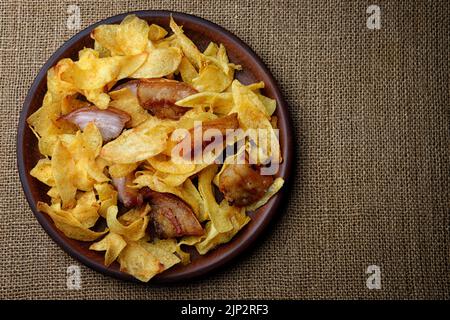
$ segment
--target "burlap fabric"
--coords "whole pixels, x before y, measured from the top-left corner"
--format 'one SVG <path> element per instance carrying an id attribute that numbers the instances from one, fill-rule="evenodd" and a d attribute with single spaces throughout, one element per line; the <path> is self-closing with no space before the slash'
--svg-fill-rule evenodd
<path id="1" fill-rule="evenodd" d="M 447 1 L 376 1 L 381 8 L 381 30 L 369 30 L 366 26 L 367 8 L 373 1 L 179 1 L 37 1 L 0 1 L 1 102 L 0 261 L 0 298 L 159 299 L 218 298 L 450 298 L 449 240 L 449 6 Z M 138 9 L 166 9 L 196 14 L 219 24 L 239 36 L 259 54 L 272 71 L 288 101 L 296 136 L 296 169 L 288 206 L 257 247 L 225 269 L 196 281 L 164 287 L 147 286 L 123 282 L 106 277 L 82 266 L 82 290 L 67 290 L 66 272 L 68 265 L 77 264 L 51 240 L 36 221 L 23 196 L 16 167 L 15 140 L 19 112 L 27 91 L 39 69 L 54 51 L 77 31 L 67 29 L 67 8 L 71 3 L 81 8 L 81 28 L 112 15 Z M 382 275 L 381 290 L 369 290 L 366 286 L 366 270 L 369 265 L 380 265 Z"/>

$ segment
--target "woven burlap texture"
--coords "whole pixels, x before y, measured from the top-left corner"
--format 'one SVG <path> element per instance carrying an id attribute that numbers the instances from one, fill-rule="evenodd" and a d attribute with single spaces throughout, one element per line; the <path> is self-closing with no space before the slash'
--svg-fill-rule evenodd
<path id="1" fill-rule="evenodd" d="M 449 6 L 446 1 L 376 1 L 381 8 L 381 30 L 369 30 L 366 25 L 368 1 L 203 1 L 199 0 L 121 1 L 8 1 L 2 0 L 0 6 L 1 106 L 0 255 L 0 298 L 160 299 L 215 298 L 441 298 L 450 299 L 449 238 Z M 81 266 L 82 290 L 67 290 L 67 266 L 80 264 L 71 258 L 51 240 L 35 219 L 23 195 L 16 167 L 15 139 L 19 114 L 28 89 L 40 68 L 54 51 L 78 31 L 67 29 L 67 9 L 72 3 L 81 9 L 82 28 L 109 16 L 133 10 L 162 9 L 191 13 L 215 22 L 234 33 L 251 46 L 269 67 L 280 86 L 287 101 L 295 130 L 296 168 L 288 204 L 257 246 L 228 267 L 201 279 L 182 284 L 155 287 L 118 281 Z M 382 273 L 381 290 L 369 290 L 366 286 L 366 270 L 369 265 L 379 265 Z"/>

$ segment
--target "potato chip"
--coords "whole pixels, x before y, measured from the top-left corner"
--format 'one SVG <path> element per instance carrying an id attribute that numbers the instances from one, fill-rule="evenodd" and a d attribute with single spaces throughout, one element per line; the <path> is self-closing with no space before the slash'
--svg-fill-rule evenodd
<path id="1" fill-rule="evenodd" d="M 262 198 L 261 198 L 256 202 L 246 207 L 247 211 L 254 211 L 266 204 L 270 199 L 273 195 L 274 195 L 280 190 L 284 183 L 284 180 L 280 177 L 279 177 L 274 180 L 272 184 L 268 189 Z"/>
<path id="2" fill-rule="evenodd" d="M 136 169 L 138 165 L 138 163 L 130 163 L 128 164 L 114 164 L 110 166 L 108 170 L 111 177 L 114 178 L 118 178 L 125 177 Z"/>
<path id="3" fill-rule="evenodd" d="M 182 188 L 184 196 L 183 199 L 189 199 L 189 201 L 184 200 L 191 206 L 199 221 L 202 222 L 210 218 L 207 211 L 203 200 L 198 190 L 192 182 L 191 179 L 187 179 L 184 183 Z"/>
<path id="4" fill-rule="evenodd" d="M 80 194 L 77 198 L 77 202 L 76 206 L 72 209 L 68 210 L 72 216 L 78 220 L 84 227 L 89 228 L 93 227 L 97 221 L 99 217 L 98 210 L 100 206 L 97 202 L 96 197 L 93 191 L 88 191 L 90 192 L 85 192 Z"/>
<path id="5" fill-rule="evenodd" d="M 34 168 L 30 171 L 30 175 L 32 176 L 51 187 L 55 186 L 55 181 L 53 177 L 52 172 L 51 161 L 48 159 L 40 159 Z"/>
<path id="6" fill-rule="evenodd" d="M 234 80 L 232 84 L 232 92 L 235 105 L 231 111 L 232 112 L 237 112 L 240 124 L 244 130 L 253 129 L 253 130 L 262 129 L 258 134 L 264 133 L 267 139 L 265 139 L 267 145 L 258 144 L 259 141 L 255 141 L 257 148 L 263 148 L 258 152 L 261 154 L 268 154 L 273 161 L 281 162 L 280 152 L 280 148 L 277 136 L 269 120 L 270 116 L 266 114 L 266 109 L 262 102 L 258 98 L 256 94 L 236 80 Z M 263 162 L 266 159 L 261 158 Z"/>
<path id="7" fill-rule="evenodd" d="M 180 106 L 196 108 L 201 107 L 209 107 L 215 114 L 225 115 L 229 114 L 234 105 L 234 102 L 232 94 L 228 92 L 217 93 L 215 92 L 199 92 L 201 93 L 194 94 L 176 102 L 176 104 Z"/>
<path id="8" fill-rule="evenodd" d="M 148 39 L 149 27 L 146 21 L 137 17 L 136 15 L 128 15 L 120 24 L 118 27 L 118 30 L 116 34 L 116 40 L 119 45 L 122 52 L 126 55 L 135 55 L 141 53 L 145 50 Z"/>
<path id="9" fill-rule="evenodd" d="M 199 72 L 199 76 L 193 79 L 192 82 L 193 87 L 200 92 L 221 92 L 227 88 L 231 83 L 233 78 L 229 76 L 221 69 L 217 66 L 213 64 L 209 64 L 202 67 Z"/>
<path id="10" fill-rule="evenodd" d="M 146 60 L 143 65 L 132 74 L 129 76 L 132 78 L 159 78 L 171 74 L 177 70 L 180 64 L 182 58 L 182 54 L 181 50 L 175 47 L 156 47 L 149 41 L 147 49 L 148 56 Z"/>
<path id="11" fill-rule="evenodd" d="M 118 218 L 118 221 L 122 224 L 126 226 L 128 226 L 134 222 L 138 220 L 140 220 L 146 217 L 149 213 L 151 209 L 149 205 L 147 203 L 146 205 L 142 205 L 138 207 L 135 207 L 123 214 Z"/>
<path id="12" fill-rule="evenodd" d="M 135 55 L 143 52 L 147 46 L 149 31 L 149 27 L 146 21 L 138 18 L 134 15 L 129 15 L 122 21 L 120 25 L 101 25 L 97 27 L 92 31 L 91 36 L 99 45 L 108 50 L 113 56 L 118 55 Z"/>
<path id="13" fill-rule="evenodd" d="M 51 166 L 53 177 L 60 196 L 62 200 L 63 206 L 65 208 L 69 207 L 74 206 L 75 202 L 75 197 L 77 189 L 74 182 L 75 174 L 75 163 L 70 152 L 62 143 L 58 141 L 55 147 L 52 155 Z"/>
<path id="14" fill-rule="evenodd" d="M 149 222 L 149 217 L 145 216 L 142 218 L 137 220 L 130 224 L 131 225 L 126 226 L 119 222 L 117 219 L 118 208 L 115 206 L 111 206 L 107 211 L 107 216 L 106 218 L 109 229 L 113 232 L 122 235 L 126 239 L 133 241 L 137 241 L 145 236 L 145 231 Z"/>
<path id="15" fill-rule="evenodd" d="M 201 195 L 204 200 L 205 210 L 207 211 L 213 225 L 218 232 L 226 232 L 230 231 L 233 227 L 228 216 L 227 216 L 226 212 L 219 210 L 219 206 L 215 200 L 212 188 L 212 181 L 217 171 L 217 165 L 212 165 L 201 171 L 199 175 L 198 189 Z"/>
<path id="16" fill-rule="evenodd" d="M 170 19 L 170 27 L 176 36 L 178 42 L 184 54 L 191 63 L 198 68 L 200 68 L 202 61 L 202 55 L 195 44 L 185 35 L 181 27 L 176 24 L 172 17 Z"/>
<path id="17" fill-rule="evenodd" d="M 168 32 L 163 28 L 160 26 L 156 24 L 151 24 L 149 27 L 148 38 L 153 41 L 155 41 L 159 40 L 163 38 L 167 35 Z"/>
<path id="18" fill-rule="evenodd" d="M 93 241 L 100 237 L 108 232 L 108 229 L 101 232 L 96 232 L 89 229 L 85 227 L 74 217 L 70 214 L 65 211 L 63 211 L 58 208 L 58 204 L 50 206 L 42 202 L 38 202 L 37 206 L 38 210 L 47 213 L 52 219 L 58 229 L 65 234 L 69 238 L 81 241 Z"/>
<path id="19" fill-rule="evenodd" d="M 230 231 L 224 232 L 219 232 L 212 221 L 207 223 L 206 230 L 206 237 L 202 241 L 195 244 L 195 246 L 199 254 L 203 255 L 216 247 L 217 245 L 226 243 L 230 241 L 238 231 L 242 229 L 251 219 L 245 215 L 245 208 L 240 209 L 232 206 L 229 206 L 225 200 L 221 202 L 220 207 L 219 207 L 223 214 L 229 216 L 232 227 Z"/>
<path id="20" fill-rule="evenodd" d="M 123 132 L 119 137 L 103 146 L 101 153 L 101 156 L 108 161 L 123 164 L 132 163 L 144 160 L 160 153 L 165 149 L 167 143 L 168 133 L 172 130 L 171 126 L 162 125 L 160 121 L 147 121 L 135 128 Z"/>
<path id="21" fill-rule="evenodd" d="M 174 162 L 170 159 L 164 159 L 164 156 L 160 155 L 157 155 L 146 160 L 152 167 L 158 171 L 165 173 L 178 174 L 190 174 L 196 169 L 196 165 L 192 163 L 184 163 Z"/>
<path id="22" fill-rule="evenodd" d="M 109 106 L 125 112 L 132 118 L 130 123 L 131 127 L 135 127 L 139 125 L 149 119 L 150 115 L 146 110 L 142 108 L 136 96 L 128 88 L 124 88 L 119 90 L 113 91 L 109 93 L 110 96 L 113 101 L 110 102 Z"/>
<path id="23" fill-rule="evenodd" d="M 216 56 L 219 49 L 218 45 L 216 43 L 212 42 L 210 42 L 205 50 L 203 54 L 207 56 L 211 56 L 215 57 Z"/>
<path id="24" fill-rule="evenodd" d="M 129 242 L 125 248 L 121 252 L 118 258 L 120 265 L 120 270 L 127 273 L 144 282 L 148 282 L 152 277 L 164 270 L 164 265 L 158 261 L 158 259 L 143 247 L 135 242 Z"/>
<path id="25" fill-rule="evenodd" d="M 183 56 L 179 65 L 179 70 L 181 77 L 183 81 L 184 82 L 192 85 L 193 81 L 197 76 L 198 78 L 198 73 L 194 66 L 191 63 L 187 58 Z"/>
<path id="26" fill-rule="evenodd" d="M 106 251 L 105 255 L 104 266 L 108 266 L 117 259 L 119 255 L 126 246 L 127 242 L 118 234 L 110 232 L 100 241 L 93 244 L 89 247 L 90 250 L 101 251 Z"/>
<path id="27" fill-rule="evenodd" d="M 98 212 L 103 218 L 106 218 L 107 210 L 112 206 L 117 206 L 118 193 L 112 185 L 108 183 L 102 183 L 98 184 L 95 184 L 94 187 L 99 199 L 97 200 L 100 204 L 100 206 Z"/>
<path id="28" fill-rule="evenodd" d="M 140 242 L 141 246 L 155 257 L 163 266 L 163 270 L 167 270 L 174 265 L 180 262 L 182 260 L 178 256 L 173 253 L 177 250 L 176 245 L 174 247 L 172 252 L 172 245 L 168 246 L 166 244 L 168 240 L 160 240 L 153 243 L 145 242 Z M 176 241 L 171 241 L 171 244 L 176 243 Z"/>

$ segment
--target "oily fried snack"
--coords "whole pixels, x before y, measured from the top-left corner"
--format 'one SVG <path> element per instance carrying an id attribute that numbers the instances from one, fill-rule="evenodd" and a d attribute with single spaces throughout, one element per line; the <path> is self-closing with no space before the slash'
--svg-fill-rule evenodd
<path id="1" fill-rule="evenodd" d="M 59 231 L 69 238 L 90 242 L 90 250 L 104 252 L 104 266 L 118 265 L 121 270 L 144 282 L 177 264 L 189 264 L 191 255 L 183 249 L 188 245 L 202 255 L 231 240 L 250 220 L 247 212 L 256 210 L 267 203 L 280 189 L 284 182 L 282 178 L 263 174 L 261 170 L 270 164 L 281 162 L 279 141 L 276 135 L 277 119 L 273 114 L 276 109 L 276 101 L 262 94 L 263 82 L 244 85 L 233 77 L 241 67 L 230 62 L 224 45 L 211 42 L 202 53 L 171 17 L 169 30 L 141 19 L 135 15 L 129 15 L 118 25 L 100 25 L 92 31 L 93 47 L 80 50 L 77 57 L 62 59 L 48 71 L 46 93 L 41 107 L 26 120 L 38 140 L 39 151 L 43 156 L 29 174 L 49 187 L 49 203 L 38 202 L 38 210 L 50 217 Z M 268 131 L 269 142 L 256 139 L 246 129 L 262 129 Z M 240 143 L 239 151 L 226 157 L 224 164 L 219 164 L 219 156 Z M 243 163 L 235 162 L 241 158 L 245 159 Z"/>

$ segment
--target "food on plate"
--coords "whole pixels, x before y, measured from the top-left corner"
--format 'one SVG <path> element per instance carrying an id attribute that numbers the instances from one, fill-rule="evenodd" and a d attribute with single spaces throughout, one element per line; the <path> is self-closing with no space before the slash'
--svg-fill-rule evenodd
<path id="1" fill-rule="evenodd" d="M 251 221 L 251 213 L 267 203 L 283 186 L 284 181 L 273 172 L 268 174 L 266 169 L 282 162 L 277 132 L 276 101 L 263 94 L 264 83 L 242 84 L 234 76 L 242 67 L 229 61 L 225 46 L 211 42 L 203 51 L 187 36 L 181 27 L 171 17 L 168 30 L 129 14 L 119 25 L 99 25 L 92 31 L 93 47 L 79 50 L 78 57 L 62 59 L 47 72 L 47 90 L 41 107 L 26 120 L 38 140 L 38 147 L 42 157 L 29 174 L 48 186 L 49 203 L 39 202 L 38 209 L 50 217 L 59 231 L 70 238 L 91 243 L 90 250 L 104 252 L 105 266 L 119 265 L 121 270 L 144 282 L 176 265 L 189 263 L 192 249 L 202 256 L 220 245 L 228 242 Z"/>

